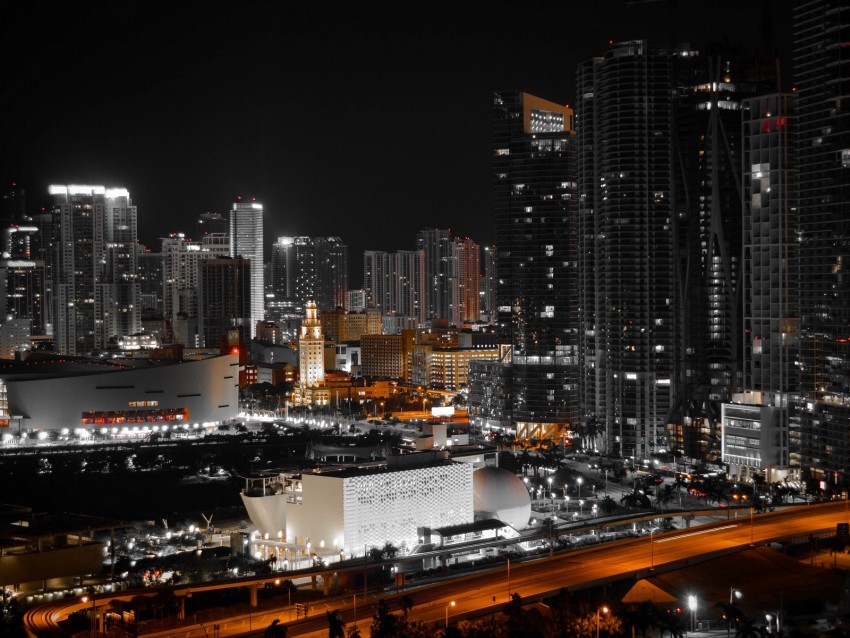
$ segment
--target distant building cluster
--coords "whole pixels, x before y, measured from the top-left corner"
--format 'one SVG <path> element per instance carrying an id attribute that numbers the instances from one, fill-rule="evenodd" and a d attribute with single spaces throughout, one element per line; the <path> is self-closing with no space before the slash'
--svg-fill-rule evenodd
<path id="1" fill-rule="evenodd" d="M 641 40 L 614 43 L 577 67 L 574 110 L 521 92 L 499 92 L 494 97 L 494 155 L 498 336 L 504 351 L 498 362 L 472 362 L 470 374 L 470 418 L 483 426 L 515 428 L 529 438 L 579 435 L 618 457 L 648 458 L 663 451 L 725 464 L 734 477 L 820 481 L 821 490 L 846 486 L 850 460 L 850 342 L 846 333 L 850 311 L 850 284 L 845 274 L 850 206 L 850 114 L 841 89 L 850 75 L 845 51 L 850 12 L 832 1 L 800 2 L 794 13 L 794 91 L 782 94 L 774 58 L 747 53 L 663 47 Z"/>

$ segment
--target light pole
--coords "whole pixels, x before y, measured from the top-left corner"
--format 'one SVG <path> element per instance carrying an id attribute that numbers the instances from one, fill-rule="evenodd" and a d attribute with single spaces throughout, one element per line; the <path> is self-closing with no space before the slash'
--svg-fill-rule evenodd
<path id="1" fill-rule="evenodd" d="M 750 506 L 750 524 L 751 522 L 750 529 L 751 535 L 750 542 L 750 546 L 754 546 L 754 507 Z"/>
<path id="2" fill-rule="evenodd" d="M 654 527 L 650 526 L 650 572 L 654 572 Z"/>
<path id="3" fill-rule="evenodd" d="M 688 595 L 688 607 L 691 612 L 692 619 L 691 620 L 691 630 L 694 631 L 696 630 L 696 613 L 698 604 L 697 599 L 695 595 Z"/>
<path id="4" fill-rule="evenodd" d="M 579 500 L 580 510 L 580 517 L 583 516 L 583 510 L 584 500 Z"/>
<path id="5" fill-rule="evenodd" d="M 510 564 L 510 557 L 508 557 L 507 560 L 507 574 L 508 596 L 508 602 L 510 602 L 511 598 L 511 587 Z"/>
<path id="6" fill-rule="evenodd" d="M 569 504 L 570 498 L 569 496 L 565 496 L 565 506 L 567 513 L 568 516 L 569 514 Z"/>
<path id="7" fill-rule="evenodd" d="M 769 634 L 773 634 L 771 624 L 774 619 L 775 620 L 776 628 L 776 635 L 780 635 L 781 629 L 781 625 L 780 614 L 777 610 L 776 612 L 769 612 L 765 614 L 765 617 L 768 625 L 767 629 Z"/>
<path id="8" fill-rule="evenodd" d="M 449 608 L 450 607 L 455 607 L 456 603 L 453 600 L 446 604 L 445 613 L 445 627 L 448 628 Z"/>
<path id="9" fill-rule="evenodd" d="M 577 486 L 577 496 L 580 500 L 581 496 L 581 487 L 583 483 L 583 478 L 579 476 L 576 480 Z"/>
<path id="10" fill-rule="evenodd" d="M 599 638 L 600 632 L 600 612 L 606 614 L 610 611 L 606 605 L 596 610 L 596 638 Z"/>
<path id="11" fill-rule="evenodd" d="M 547 478 L 548 486 L 551 497 L 552 508 L 552 515 L 554 518 L 554 493 L 552 493 L 552 478 L 551 476 Z"/>
<path id="12" fill-rule="evenodd" d="M 96 603 L 93 597 L 91 599 L 92 604 L 91 613 L 91 619 L 90 634 L 92 638 L 95 638 L 96 634 Z M 82 596 L 81 600 L 85 605 L 89 600 L 89 596 Z"/>
<path id="13" fill-rule="evenodd" d="M 733 601 L 736 599 L 740 599 L 743 595 L 741 591 L 733 587 L 730 587 L 729 606 L 727 621 L 727 637 L 731 635 L 732 610 Z"/>

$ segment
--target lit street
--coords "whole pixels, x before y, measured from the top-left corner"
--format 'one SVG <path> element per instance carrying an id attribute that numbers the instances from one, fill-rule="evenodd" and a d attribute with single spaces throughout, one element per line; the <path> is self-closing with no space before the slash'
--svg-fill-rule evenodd
<path id="1" fill-rule="evenodd" d="M 836 524 L 847 520 L 847 503 L 837 502 L 793 508 L 750 517 L 750 509 L 732 511 L 729 519 L 704 526 L 600 545 L 539 560 L 511 564 L 509 584 L 507 566 L 401 593 L 383 596 L 395 611 L 400 595 L 409 595 L 414 603 L 409 618 L 427 623 L 444 623 L 448 605 L 450 623 L 499 610 L 508 601 L 510 593 L 517 593 L 527 600 L 566 588 L 611 582 L 628 576 L 647 577 L 653 570 L 660 572 L 699 562 L 746 546 L 803 537 L 820 532 L 834 532 Z M 309 619 L 291 624 L 288 636 L 327 636 L 327 626 L 324 611 L 341 608 L 343 621 L 353 623 L 353 599 L 345 597 L 314 606 Z M 25 618 L 33 636 L 56 636 L 54 622 L 82 605 L 77 601 L 72 605 L 67 601 L 30 610 Z M 287 622 L 288 612 L 285 606 L 276 612 L 266 612 L 231 619 L 223 618 L 218 623 L 220 636 L 233 636 L 263 630 L 275 617 Z M 358 599 L 357 610 L 358 625 L 363 629 L 370 625 L 375 600 L 371 595 L 367 606 Z M 193 637 L 205 636 L 203 628 L 191 626 L 150 635 Z M 107 604 L 107 598 L 99 598 L 100 605 Z"/>

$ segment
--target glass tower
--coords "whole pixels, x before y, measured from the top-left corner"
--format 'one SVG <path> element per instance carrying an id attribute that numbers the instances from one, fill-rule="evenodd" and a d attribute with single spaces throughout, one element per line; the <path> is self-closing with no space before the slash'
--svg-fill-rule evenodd
<path id="1" fill-rule="evenodd" d="M 554 439 L 577 421 L 577 384 L 576 345 L 577 341 L 575 225 L 576 207 L 576 143 L 571 109 L 526 93 L 507 91 L 494 94 L 494 157 L 498 330 L 500 343 L 509 347 L 510 383 L 514 391 L 510 418 L 520 438 Z"/>

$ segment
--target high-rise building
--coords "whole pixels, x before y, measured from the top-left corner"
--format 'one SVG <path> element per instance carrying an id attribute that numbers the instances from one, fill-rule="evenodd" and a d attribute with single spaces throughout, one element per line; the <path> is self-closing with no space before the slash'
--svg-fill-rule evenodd
<path id="1" fill-rule="evenodd" d="M 353 312 L 361 312 L 365 310 L 367 306 L 366 295 L 366 291 L 363 289 L 353 289 L 348 291 L 348 303 L 346 307 Z"/>
<path id="2" fill-rule="evenodd" d="M 669 56 L 675 91 L 672 157 L 676 276 L 680 297 L 676 303 L 677 324 L 682 336 L 676 349 L 676 391 L 669 420 L 681 426 L 683 450 L 691 456 L 703 456 L 716 440 L 721 404 L 742 388 L 741 316 L 743 299 L 741 252 L 743 239 L 741 198 L 742 134 L 741 122 L 742 102 L 746 99 L 776 90 L 776 66 L 773 58 L 732 52 L 706 53 L 683 49 Z"/>
<path id="3" fill-rule="evenodd" d="M 577 128 L 579 132 L 579 242 L 581 349 L 581 378 L 582 418 L 586 427 L 596 423 L 604 433 L 603 444 L 608 452 L 639 457 L 650 455 L 663 433 L 675 390 L 676 302 L 671 156 L 672 118 L 671 51 L 651 48 L 645 40 L 612 44 L 604 55 L 579 64 L 577 76 Z"/>
<path id="4" fill-rule="evenodd" d="M 224 216 L 218 213 L 206 212 L 199 215 L 196 221 L 194 240 L 201 241 L 204 236 L 211 234 L 220 234 L 227 235 L 230 229 L 229 220 Z"/>
<path id="5" fill-rule="evenodd" d="M 850 71 L 847 43 L 850 39 L 850 7 L 845 0 L 812 0 L 798 3 L 794 11 L 794 61 L 793 78 L 797 93 L 798 217 L 800 237 L 800 400 L 795 410 L 801 430 L 801 462 L 804 476 L 835 484 L 850 465 L 850 330 L 850 281 L 846 271 L 850 264 L 850 101 L 847 96 Z"/>
<path id="6" fill-rule="evenodd" d="M 263 233 L 263 205 L 253 198 L 247 199 L 238 196 L 232 206 L 229 223 L 230 251 L 230 257 L 241 257 L 250 260 L 251 279 L 250 284 L 251 297 L 250 304 L 251 327 L 249 333 L 245 335 L 247 341 L 253 337 L 256 324 L 264 319 L 264 310 Z"/>
<path id="7" fill-rule="evenodd" d="M 367 302 L 374 305 L 387 315 L 391 314 L 413 318 L 422 323 L 425 319 L 425 309 L 423 302 L 425 295 L 425 250 L 389 252 L 368 250 L 364 254 L 364 288 L 366 292 Z"/>
<path id="8" fill-rule="evenodd" d="M 14 182 L 0 191 L 0 227 L 6 227 L 13 224 L 19 224 L 25 221 L 26 216 L 25 199 L 25 191 L 23 187 Z"/>
<path id="9" fill-rule="evenodd" d="M 771 405 L 786 405 L 788 395 L 798 391 L 797 367 L 799 320 L 798 289 L 798 253 L 799 243 L 796 202 L 796 171 L 793 145 L 796 123 L 793 94 L 772 94 L 743 101 L 744 149 L 743 166 L 744 204 L 743 279 L 743 389 L 763 393 Z"/>
<path id="10" fill-rule="evenodd" d="M 139 288 L 136 279 L 137 212 L 126 189 L 71 185 L 67 186 L 51 186 L 49 190 L 54 199 L 54 216 L 56 257 L 54 261 L 55 349 L 62 354 L 86 355 L 105 347 L 111 338 L 138 333 L 141 327 L 141 316 L 138 302 Z"/>
<path id="11" fill-rule="evenodd" d="M 576 178 L 576 142 L 572 109 L 526 93 L 511 91 L 494 94 L 494 126 L 495 216 L 498 280 L 497 288 L 498 332 L 501 343 L 511 347 L 510 362 L 513 392 L 512 421 L 519 437 L 555 439 L 577 422 L 577 353 L 575 224 L 577 199 Z"/>
<path id="12" fill-rule="evenodd" d="M 198 313 L 197 317 L 199 341 L 200 346 L 208 348 L 218 348 L 230 331 L 235 329 L 239 331 L 242 343 L 247 343 L 251 334 L 252 319 L 251 311 L 252 275 L 250 260 L 242 258 L 213 258 L 200 261 L 198 289 Z"/>
<path id="13" fill-rule="evenodd" d="M 312 237 L 279 237 L 272 249 L 271 271 L 273 280 L 271 288 L 271 292 L 276 300 L 291 300 L 303 305 L 312 299 L 320 311 L 329 311 L 339 307 L 346 308 L 348 300 L 348 246 L 338 237 Z"/>
<path id="14" fill-rule="evenodd" d="M 137 208 L 133 205 L 127 190 L 122 188 L 108 189 L 105 194 L 106 209 L 104 217 L 105 227 L 103 232 L 104 250 L 104 265 L 103 272 L 98 281 L 98 285 L 104 297 L 102 307 L 106 338 L 131 335 L 141 332 L 141 309 L 139 301 L 140 288 L 137 280 L 136 247 L 138 242 L 137 221 Z"/>
<path id="15" fill-rule="evenodd" d="M 497 254 L 496 247 L 491 245 L 483 247 L 483 273 L 480 283 L 481 290 L 480 294 L 481 300 L 480 304 L 481 320 L 489 323 L 495 321 L 496 313 L 496 270 L 497 266 L 496 258 Z"/>
<path id="16" fill-rule="evenodd" d="M 424 252 L 424 270 L 425 286 L 423 296 L 424 318 L 426 322 L 442 319 L 448 319 L 450 315 L 449 266 L 451 233 L 450 229 L 427 228 L 419 231 L 416 238 L 416 249 Z"/>
<path id="17" fill-rule="evenodd" d="M 743 101 L 743 260 L 743 324 L 742 328 L 743 392 L 732 395 L 732 402 L 722 405 L 722 460 L 729 468 L 729 474 L 744 482 L 761 473 L 769 483 L 789 478 L 798 479 L 800 442 L 799 429 L 791 427 L 789 407 L 798 391 L 798 347 L 799 325 L 798 289 L 798 255 L 799 241 L 795 199 L 796 174 L 793 141 L 796 125 L 793 94 L 771 94 Z"/>
<path id="18" fill-rule="evenodd" d="M 480 257 L 481 251 L 479 245 L 469 238 L 461 239 L 457 238 L 450 243 L 449 276 L 450 308 L 451 312 L 450 319 L 451 323 L 459 327 L 466 323 L 478 323 L 480 319 Z"/>

